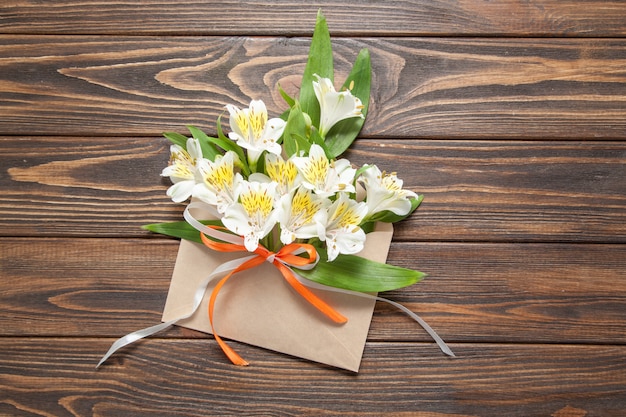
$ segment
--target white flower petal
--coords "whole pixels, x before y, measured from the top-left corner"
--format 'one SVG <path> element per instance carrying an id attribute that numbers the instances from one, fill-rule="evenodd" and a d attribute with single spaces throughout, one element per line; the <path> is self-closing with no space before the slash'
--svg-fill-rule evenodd
<path id="1" fill-rule="evenodd" d="M 348 229 L 344 228 L 335 230 L 326 240 L 328 259 L 329 262 L 333 262 L 339 254 L 355 254 L 359 252 L 363 249 L 366 238 L 364 231 L 357 227 L 356 228 Z"/>
<path id="2" fill-rule="evenodd" d="M 198 139 L 193 138 L 188 138 L 186 145 L 188 154 L 194 159 L 198 159 L 202 158 L 202 153 L 201 146 Z"/>
<path id="3" fill-rule="evenodd" d="M 192 191 L 196 185 L 195 181 L 189 180 L 178 182 L 169 187 L 166 193 L 174 202 L 179 203 L 184 201 L 188 199 L 192 195 Z"/>
<path id="4" fill-rule="evenodd" d="M 350 91 L 345 91 L 337 92 L 334 87 L 330 79 L 321 77 L 317 74 L 313 74 L 317 81 L 313 81 L 313 85 L 314 91 L 320 105 L 320 113 L 321 111 L 319 131 L 321 136 L 324 137 L 336 123 L 345 119 L 356 117 L 364 118 L 362 112 L 363 106 L 361 100 L 357 97 L 353 96 Z"/>
<path id="5" fill-rule="evenodd" d="M 307 188 L 312 189 L 320 196 L 325 197 L 329 197 L 338 192 L 356 192 L 353 183 L 356 170 L 352 168 L 350 162 L 345 159 L 333 161 L 328 160 L 323 149 L 318 144 L 313 144 L 310 148 L 308 157 L 292 157 L 292 161 L 296 166 L 302 177 L 302 185 Z"/>
<path id="6" fill-rule="evenodd" d="M 225 209 L 233 203 L 235 199 L 235 189 L 241 178 L 240 174 L 234 172 L 234 162 L 236 155 L 233 151 L 228 151 L 223 156 L 219 156 L 212 162 L 203 158 L 198 167 L 198 171 L 203 187 L 198 187 L 194 189 L 194 196 L 209 204 L 216 206 L 219 212 L 223 213 Z"/>
<path id="7" fill-rule="evenodd" d="M 320 212 L 324 212 L 330 201 L 315 194 L 310 190 L 300 187 L 281 197 L 277 209 L 277 218 L 281 226 L 281 241 L 285 244 L 291 243 L 295 238 L 304 239 L 309 239 L 317 236 L 318 232 L 316 222 L 316 215 Z"/>
<path id="8" fill-rule="evenodd" d="M 235 191 L 236 198 L 236 202 L 229 207 L 222 219 L 224 226 L 235 233 L 244 237 L 245 245 L 248 250 L 254 251 L 258 245 L 259 240 L 269 234 L 275 225 L 277 220 L 275 208 L 275 203 L 277 198 L 276 191 L 276 183 L 269 183 L 251 182 L 242 180 L 238 185 Z"/>
<path id="9" fill-rule="evenodd" d="M 222 224 L 230 230 L 238 235 L 243 236 L 251 234 L 253 230 L 251 226 L 248 222 L 248 215 L 243 207 L 239 204 L 233 204 L 229 209 L 225 216 L 222 219 Z"/>
<path id="10" fill-rule="evenodd" d="M 356 253 L 362 250 L 366 235 L 359 226 L 364 217 L 367 213 L 367 207 L 365 203 L 350 199 L 346 193 L 340 193 L 337 199 L 330 206 L 326 212 L 326 216 L 321 214 L 315 217 L 318 224 L 318 232 L 321 240 L 326 242 L 326 245 L 329 261 L 334 260 L 338 254 L 351 254 Z"/>
<path id="11" fill-rule="evenodd" d="M 229 112 L 230 116 L 229 120 L 231 131 L 228 135 L 230 139 L 237 141 L 237 144 L 249 151 L 249 160 L 255 163 L 262 152 L 265 151 L 278 155 L 282 152 L 282 148 L 277 142 L 284 130 L 286 122 L 281 119 L 275 118 L 268 120 L 267 108 L 262 100 L 252 100 L 247 109 L 241 109 L 232 105 L 225 106 Z"/>
<path id="12" fill-rule="evenodd" d="M 366 190 L 366 203 L 368 207 L 370 215 L 383 211 L 389 211 L 402 216 L 408 214 L 411 208 L 411 203 L 409 198 L 418 198 L 417 194 L 408 190 L 402 189 L 402 180 L 398 178 L 395 173 L 391 173 L 381 172 L 377 166 L 371 164 L 362 174 L 362 180 Z"/>

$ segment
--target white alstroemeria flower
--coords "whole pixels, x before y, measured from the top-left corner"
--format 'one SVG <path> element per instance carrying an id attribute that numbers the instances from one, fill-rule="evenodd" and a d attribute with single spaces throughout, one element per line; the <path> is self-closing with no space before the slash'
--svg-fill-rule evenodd
<path id="1" fill-rule="evenodd" d="M 194 187 L 193 196 L 209 204 L 216 206 L 218 212 L 223 213 L 235 200 L 235 189 L 238 183 L 243 180 L 239 174 L 234 171 L 234 163 L 237 157 L 233 151 L 228 151 L 222 156 L 218 155 L 213 163 L 206 159 L 202 160 L 198 168 L 202 182 L 200 187 Z"/>
<path id="2" fill-rule="evenodd" d="M 169 164 L 162 172 L 160 176 L 169 177 L 173 184 L 167 191 L 167 194 L 174 202 L 179 203 L 185 201 L 192 195 L 194 188 L 201 181 L 198 174 L 198 167 L 202 160 L 202 154 L 199 141 L 193 138 L 189 138 L 186 143 L 187 151 L 178 145 L 174 144 L 170 146 L 170 150 L 171 154 Z"/>
<path id="3" fill-rule="evenodd" d="M 322 147 L 314 143 L 310 148 L 308 157 L 293 157 L 291 158 L 301 174 L 303 179 L 302 184 L 306 188 L 314 190 L 315 193 L 323 197 L 328 197 L 340 191 L 344 191 L 350 193 L 355 192 L 355 188 L 353 184 L 356 169 L 353 169 L 349 161 L 345 159 L 332 161 L 327 158 Z"/>
<path id="4" fill-rule="evenodd" d="M 229 134 L 229 138 L 236 141 L 238 145 L 247 150 L 249 159 L 251 164 L 255 165 L 261 153 L 264 151 L 279 155 L 283 149 L 277 142 L 284 130 L 286 122 L 279 118 L 273 118 L 268 121 L 268 115 L 266 107 L 263 101 L 259 100 L 252 100 L 247 109 L 241 109 L 232 105 L 226 105 L 230 115 L 229 122 L 232 131 Z"/>
<path id="5" fill-rule="evenodd" d="M 289 194 L 298 187 L 302 180 L 302 179 L 293 161 L 289 160 L 284 160 L 281 156 L 267 153 L 265 156 L 265 170 L 267 174 L 259 172 L 254 172 L 249 175 L 248 180 L 252 182 L 275 182 L 277 185 L 277 192 L 279 196 L 283 196 Z"/>
<path id="6" fill-rule="evenodd" d="M 296 166 L 291 159 L 285 160 L 279 155 L 267 153 L 265 157 L 265 170 L 269 178 L 278 184 L 278 190 L 280 195 L 286 195 L 301 183 L 302 179 Z"/>
<path id="7" fill-rule="evenodd" d="M 361 177 L 366 190 L 366 202 L 368 209 L 370 215 L 383 211 L 389 211 L 402 216 L 408 214 L 411 208 L 411 203 L 408 198 L 418 198 L 417 194 L 409 190 L 402 189 L 403 181 L 397 177 L 396 173 L 391 173 L 381 172 L 377 166 L 373 165 L 366 165 L 367 169 L 363 172 Z"/>
<path id="8" fill-rule="evenodd" d="M 257 249 L 260 240 L 269 234 L 277 222 L 277 214 L 275 208 L 275 204 L 277 200 L 276 183 L 252 182 L 243 180 L 239 185 L 236 192 L 237 200 L 234 204 L 229 207 L 222 219 L 223 225 L 236 234 L 244 237 L 244 245 L 248 251 L 253 252 Z"/>
<path id="9" fill-rule="evenodd" d="M 332 203 L 326 211 L 321 211 L 315 216 L 318 227 L 318 235 L 321 240 L 326 242 L 328 257 L 328 262 L 332 261 L 340 254 L 354 254 L 360 252 L 363 248 L 366 239 L 366 235 L 359 225 L 367 213 L 367 205 L 363 202 L 358 202 L 349 198 L 346 193 L 340 193 L 338 199 Z"/>
<path id="10" fill-rule="evenodd" d="M 362 111 L 364 107 L 360 99 L 352 94 L 349 90 L 337 92 L 331 80 L 327 78 L 323 78 L 316 74 L 313 75 L 318 80 L 313 82 L 313 86 L 315 94 L 320 105 L 320 111 L 321 113 L 319 131 L 321 137 L 325 137 L 332 127 L 340 121 L 348 118 L 357 117 L 364 118 Z"/>
<path id="11" fill-rule="evenodd" d="M 321 211 L 325 211 L 330 203 L 329 199 L 317 195 L 310 190 L 299 186 L 296 190 L 281 197 L 278 207 L 278 221 L 281 227 L 281 233 L 280 238 L 282 243 L 286 245 L 297 239 L 309 239 L 318 236 L 318 227 L 314 216 Z"/>

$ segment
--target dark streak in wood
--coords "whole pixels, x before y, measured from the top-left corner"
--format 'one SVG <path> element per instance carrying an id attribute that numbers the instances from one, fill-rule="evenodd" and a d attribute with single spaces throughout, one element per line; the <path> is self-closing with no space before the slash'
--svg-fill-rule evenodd
<path id="1" fill-rule="evenodd" d="M 165 414 L 175 416 L 238 415 L 295 416 L 378 416 L 382 415 L 409 416 L 418 414 L 432 416 L 505 415 L 515 417 L 537 416 L 561 410 L 566 406 L 587 410 L 593 415 L 620 416 L 626 397 L 626 376 L 623 364 L 626 348 L 622 346 L 573 346 L 474 344 L 453 345 L 462 355 L 456 359 L 443 358 L 432 347 L 413 343 L 368 343 L 360 373 L 354 374 L 234 343 L 238 351 L 250 358 L 252 366 L 244 368 L 225 365 L 222 356 L 212 341 L 148 340 L 125 352 L 96 372 L 92 365 L 107 347 L 108 340 L 84 339 L 77 344 L 75 339 L 24 339 L 2 338 L 0 344 L 3 352 L 1 390 L 14 400 L 0 402 L 0 412 L 11 414 L 26 410 L 57 415 L 144 416 Z M 529 370 L 528 362 L 538 365 Z"/>
<path id="2" fill-rule="evenodd" d="M 218 3 L 205 0 L 178 2 L 151 1 L 133 2 L 113 2 L 64 0 L 42 3 L 19 0 L 0 6 L 0 32 L 20 34 L 148 34 L 209 35 L 222 34 L 279 35 L 284 36 L 311 35 L 317 9 L 321 8 L 329 21 L 329 27 L 333 36 L 483 35 L 496 36 L 577 36 L 581 37 L 626 36 L 626 12 L 621 1 L 602 0 L 590 2 L 579 0 L 530 2 L 517 0 L 502 0 L 494 3 L 477 0 L 450 1 L 432 0 L 406 0 L 394 3 L 349 1 L 340 2 L 324 0 L 313 3 L 305 3 L 289 0 L 240 2 L 225 0 Z"/>

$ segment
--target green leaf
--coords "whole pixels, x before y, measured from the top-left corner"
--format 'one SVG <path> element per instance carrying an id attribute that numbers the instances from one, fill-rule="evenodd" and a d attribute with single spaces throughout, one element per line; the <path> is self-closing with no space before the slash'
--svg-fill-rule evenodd
<path id="1" fill-rule="evenodd" d="M 278 89 L 281 96 L 290 107 L 292 107 L 295 103 L 295 99 L 290 96 L 284 91 L 280 85 L 278 85 Z"/>
<path id="2" fill-rule="evenodd" d="M 362 49 L 359 53 L 356 59 L 351 72 L 347 78 L 342 88 L 347 90 L 352 86 L 351 90 L 352 94 L 360 99 L 363 105 L 362 113 L 364 117 L 367 115 L 369 105 L 371 85 L 371 61 L 368 49 Z M 343 153 L 352 143 L 358 135 L 365 121 L 364 118 L 353 117 L 342 121 L 333 126 L 326 136 L 326 142 L 334 159 Z"/>
<path id="3" fill-rule="evenodd" d="M 319 127 L 320 115 L 320 108 L 313 88 L 314 74 L 324 78 L 328 78 L 332 81 L 334 77 L 333 59 L 331 42 L 326 20 L 320 10 L 317 16 L 316 24 L 310 47 L 307 63 L 303 74 L 299 99 L 303 111 L 309 115 L 314 125 Z"/>
<path id="4" fill-rule="evenodd" d="M 198 243 L 202 243 L 200 236 L 200 232 L 194 228 L 188 223 L 185 221 L 179 221 L 177 222 L 155 223 L 142 226 L 143 229 L 148 230 L 152 232 L 174 237 L 192 241 Z M 200 223 L 214 225 L 222 225 L 221 221 L 217 220 L 204 220 Z"/>
<path id="5" fill-rule="evenodd" d="M 217 118 L 216 126 L 217 128 L 218 138 L 212 138 L 214 143 L 218 146 L 227 151 L 232 151 L 236 153 L 242 165 L 242 170 L 244 175 L 250 175 L 250 170 L 248 166 L 246 157 L 242 148 L 224 134 L 221 124 L 221 115 Z"/>
<path id="6" fill-rule="evenodd" d="M 207 135 L 200 129 L 194 126 L 189 125 L 187 127 L 194 138 L 197 139 L 200 145 L 203 156 L 209 160 L 214 161 L 216 156 L 221 154 L 218 148 L 211 142 L 211 138 Z"/>
<path id="7" fill-rule="evenodd" d="M 288 157 L 290 157 L 302 150 L 308 152 L 310 145 L 309 141 L 306 138 L 306 134 L 308 127 L 304 115 L 300 106 L 299 102 L 296 102 L 290 112 L 283 134 L 283 147 Z"/>
<path id="8" fill-rule="evenodd" d="M 211 137 L 207 137 L 210 142 L 217 146 L 226 151 L 232 151 L 236 153 L 240 158 L 244 158 L 244 154 L 242 148 L 233 141 L 224 135 L 221 128 L 221 116 L 217 119 L 216 125 L 218 129 L 218 138 Z"/>
<path id="9" fill-rule="evenodd" d="M 312 129 L 310 133 L 310 143 L 319 145 L 324 151 L 325 154 L 328 159 L 334 159 L 326 143 L 319 133 L 316 129 Z"/>
<path id="10" fill-rule="evenodd" d="M 413 284 L 419 281 L 426 275 L 422 272 L 373 261 L 353 255 L 340 255 L 332 262 L 327 262 L 325 253 L 321 249 L 319 253 L 322 258 L 312 270 L 297 270 L 298 274 L 312 281 L 329 286 L 362 292 L 383 292 L 405 287 Z"/>
<path id="11" fill-rule="evenodd" d="M 179 133 L 173 132 L 164 132 L 163 135 L 165 137 L 169 140 L 174 144 L 181 146 L 184 149 L 186 149 L 186 143 L 188 138 L 185 136 Z"/>

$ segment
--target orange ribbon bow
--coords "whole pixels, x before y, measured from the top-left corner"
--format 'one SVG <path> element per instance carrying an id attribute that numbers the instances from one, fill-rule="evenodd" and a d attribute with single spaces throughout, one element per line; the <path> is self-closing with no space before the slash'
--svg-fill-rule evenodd
<path id="1" fill-rule="evenodd" d="M 317 261 L 317 252 L 311 244 L 292 243 L 283 247 L 276 253 L 270 251 L 260 244 L 254 252 L 257 256 L 244 262 L 225 276 L 217 283 L 212 292 L 209 301 L 208 314 L 212 331 L 217 342 L 226 355 L 234 365 L 245 366 L 249 364 L 235 352 L 232 348 L 227 345 L 215 331 L 213 322 L 214 308 L 218 293 L 227 280 L 236 273 L 255 267 L 267 261 L 276 266 L 286 280 L 296 292 L 325 315 L 335 322 L 342 324 L 347 322 L 347 318 L 339 313 L 318 297 L 295 278 L 290 266 L 297 267 L 302 267 L 312 264 Z M 202 241 L 208 248 L 222 252 L 232 252 L 247 251 L 244 245 L 216 241 L 208 238 L 204 233 L 200 233 Z M 300 253 L 307 253 L 307 257 L 299 256 Z M 208 226 L 213 229 L 218 229 L 220 226 Z"/>

